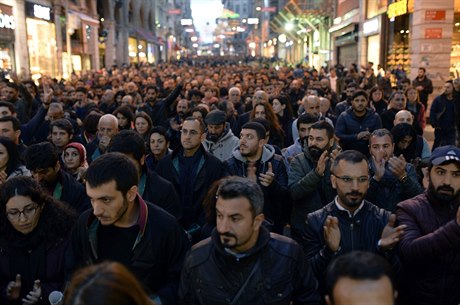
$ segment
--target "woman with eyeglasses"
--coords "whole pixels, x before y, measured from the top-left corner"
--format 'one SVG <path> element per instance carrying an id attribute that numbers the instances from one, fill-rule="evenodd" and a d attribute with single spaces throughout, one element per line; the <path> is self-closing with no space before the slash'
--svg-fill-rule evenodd
<path id="1" fill-rule="evenodd" d="M 63 290 L 64 282 L 64 254 L 68 244 L 70 232 L 76 218 L 74 212 L 68 207 L 45 193 L 34 179 L 30 177 L 19 176 L 10 179 L 3 184 L 0 196 L 0 286 L 0 304 L 48 304 L 47 300 L 50 293 L 55 290 Z"/>

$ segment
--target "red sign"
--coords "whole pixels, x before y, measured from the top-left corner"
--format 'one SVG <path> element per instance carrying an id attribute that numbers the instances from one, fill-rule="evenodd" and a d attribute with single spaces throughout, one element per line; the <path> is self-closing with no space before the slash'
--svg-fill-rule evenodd
<path id="1" fill-rule="evenodd" d="M 180 15 L 181 13 L 181 9 L 169 9 L 168 12 L 168 14 L 173 15 Z"/>
<path id="2" fill-rule="evenodd" d="M 264 7 L 260 10 L 263 12 L 268 12 L 275 13 L 277 10 L 277 8 L 273 6 L 269 7 Z"/>
<path id="3" fill-rule="evenodd" d="M 442 39 L 442 28 L 426 28 L 425 31 L 425 39 Z"/>
<path id="4" fill-rule="evenodd" d="M 426 10 L 425 13 L 425 20 L 428 21 L 442 21 L 446 20 L 446 11 L 444 10 Z"/>

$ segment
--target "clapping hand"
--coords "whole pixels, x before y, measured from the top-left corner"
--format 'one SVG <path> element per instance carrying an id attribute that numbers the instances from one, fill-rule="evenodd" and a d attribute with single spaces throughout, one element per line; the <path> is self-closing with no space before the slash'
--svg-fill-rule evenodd
<path id="1" fill-rule="evenodd" d="M 405 225 L 400 225 L 396 227 L 396 216 L 395 214 L 391 214 L 389 220 L 387 224 L 384 228 L 381 237 L 380 242 L 380 246 L 381 250 L 386 251 L 391 250 L 399 241 L 404 232 L 407 226 Z"/>
<path id="2" fill-rule="evenodd" d="M 29 292 L 27 296 L 26 297 L 22 299 L 23 305 L 31 305 L 37 303 L 40 299 L 42 292 L 40 281 L 41 280 L 35 280 L 34 283 L 33 290 Z"/>

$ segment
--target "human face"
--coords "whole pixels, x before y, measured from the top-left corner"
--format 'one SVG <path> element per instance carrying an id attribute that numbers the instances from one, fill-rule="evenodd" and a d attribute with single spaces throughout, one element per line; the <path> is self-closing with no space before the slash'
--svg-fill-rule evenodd
<path id="1" fill-rule="evenodd" d="M 256 157 L 261 150 L 264 144 L 264 139 L 259 139 L 255 130 L 251 129 L 242 129 L 240 133 L 240 146 L 239 144 L 241 154 L 246 157 L 251 158 Z"/>
<path id="2" fill-rule="evenodd" d="M 64 118 L 64 113 L 61 109 L 54 107 L 50 107 L 47 113 L 47 116 L 50 122 L 63 118 Z"/>
<path id="3" fill-rule="evenodd" d="M 305 99 L 304 103 L 304 107 L 305 113 L 307 113 L 315 115 L 319 115 L 320 111 L 320 108 L 319 101 L 317 98 L 313 98 L 309 97 Z"/>
<path id="4" fill-rule="evenodd" d="M 8 152 L 6 148 L 3 144 L 0 144 L 0 171 L 4 171 L 6 168 L 8 164 L 9 158 Z"/>
<path id="5" fill-rule="evenodd" d="M 86 98 L 87 98 L 85 94 L 85 93 L 77 91 L 76 93 L 75 91 L 75 101 L 78 103 L 79 102 L 83 104 L 85 101 L 86 103 Z"/>
<path id="6" fill-rule="evenodd" d="M 32 176 L 45 188 L 53 186 L 57 179 L 58 172 L 60 167 L 58 163 L 55 167 L 41 168 L 36 169 L 32 172 Z"/>
<path id="7" fill-rule="evenodd" d="M 400 150 L 404 150 L 408 148 L 411 143 L 413 139 L 413 137 L 409 136 L 405 136 L 404 138 L 400 140 L 397 144 L 397 146 Z"/>
<path id="8" fill-rule="evenodd" d="M 308 138 L 308 146 L 310 154 L 313 158 L 314 160 L 318 160 L 323 152 L 328 149 L 329 149 L 332 144 L 332 139 L 329 139 L 327 135 L 327 131 L 324 129 L 310 129 L 310 132 Z"/>
<path id="9" fill-rule="evenodd" d="M 77 169 L 81 164 L 79 151 L 76 148 L 70 147 L 64 151 L 64 156 L 63 160 L 65 164 L 68 169 L 73 170 Z"/>
<path id="10" fill-rule="evenodd" d="M 284 110 L 286 106 L 281 103 L 278 99 L 274 99 L 276 100 L 273 100 L 273 105 L 272 105 L 274 113 L 280 115 L 282 115 Z"/>
<path id="11" fill-rule="evenodd" d="M 6 122 L 0 122 L 0 136 L 3 136 L 8 138 L 15 142 L 17 145 L 19 141 L 20 130 L 15 131 L 13 128 L 13 123 L 10 121 Z"/>
<path id="12" fill-rule="evenodd" d="M 56 126 L 53 126 L 51 133 L 51 141 L 56 147 L 61 148 L 62 148 L 67 145 L 70 141 L 71 136 L 65 130 L 60 128 Z"/>
<path id="13" fill-rule="evenodd" d="M 200 128 L 200 123 L 196 120 L 191 121 L 184 121 L 181 132 L 181 144 L 185 151 L 189 151 L 193 155 L 198 148 L 200 147 L 201 143 L 204 139 L 204 134 Z"/>
<path id="14" fill-rule="evenodd" d="M 200 119 L 203 120 L 203 116 L 201 112 L 199 111 L 195 111 L 192 113 L 192 117 L 196 119 Z"/>
<path id="15" fill-rule="evenodd" d="M 137 186 L 133 186 L 124 196 L 117 188 L 115 180 L 113 180 L 100 186 L 92 187 L 86 182 L 86 185 L 87 194 L 90 198 L 93 209 L 93 213 L 98 219 L 102 225 L 113 225 L 119 227 L 127 227 L 133 215 L 133 202 L 135 199 L 137 190 Z"/>
<path id="16" fill-rule="evenodd" d="M 358 116 L 362 116 L 366 113 L 366 109 L 368 105 L 368 102 L 365 96 L 361 95 L 359 95 L 352 100 L 352 108 L 354 113 Z"/>
<path id="17" fill-rule="evenodd" d="M 229 99 L 232 103 L 236 103 L 240 102 L 241 98 L 241 94 L 237 91 L 239 90 L 231 90 L 229 93 Z"/>
<path id="18" fill-rule="evenodd" d="M 396 115 L 394 121 L 394 125 L 405 123 L 412 125 L 413 123 L 413 118 L 412 114 L 408 111 L 399 111 Z"/>
<path id="19" fill-rule="evenodd" d="M 13 114 L 8 107 L 4 106 L 1 106 L 0 109 L 0 117 L 8 116 L 12 116 Z"/>
<path id="20" fill-rule="evenodd" d="M 384 159 L 386 163 L 393 155 L 394 149 L 394 144 L 391 139 L 390 136 L 386 135 L 382 137 L 372 136 L 370 140 L 369 151 L 370 149 L 370 154 L 375 158 L 377 162 L 379 162 L 383 159 Z"/>
<path id="21" fill-rule="evenodd" d="M 258 238 L 260 226 L 263 220 L 263 214 L 260 214 L 254 217 L 251 211 L 251 206 L 249 201 L 246 197 L 241 197 L 229 199 L 223 199 L 219 197 L 216 203 L 216 227 L 219 234 L 220 240 L 223 246 L 237 253 L 245 252 L 253 247 L 256 243 Z"/>
<path id="22" fill-rule="evenodd" d="M 347 97 L 351 98 L 356 90 L 356 88 L 352 87 L 346 89 L 346 93 Z"/>
<path id="23" fill-rule="evenodd" d="M 26 196 L 19 195 L 11 197 L 6 204 L 6 211 L 8 220 L 15 230 L 25 235 L 26 235 L 32 232 L 38 224 L 42 208 L 38 206 L 38 204 L 33 202 L 30 197 Z"/>
<path id="24" fill-rule="evenodd" d="M 139 134 L 143 135 L 148 132 L 149 128 L 149 124 L 146 119 L 141 117 L 137 117 L 135 121 L 135 126 L 136 130 Z"/>
<path id="25" fill-rule="evenodd" d="M 187 113 L 189 109 L 188 108 L 188 103 L 185 101 L 180 101 L 177 103 L 176 110 L 177 114 L 182 115 L 186 114 Z"/>
<path id="26" fill-rule="evenodd" d="M 258 103 L 268 102 L 268 95 L 263 91 L 258 91 L 254 93 L 252 101 L 253 105 L 257 104 Z"/>
<path id="27" fill-rule="evenodd" d="M 453 93 L 453 89 L 454 91 L 453 85 L 450 83 L 445 83 L 444 86 L 444 93 L 447 95 L 452 95 Z"/>
<path id="28" fill-rule="evenodd" d="M 118 131 L 118 120 L 115 122 L 112 120 L 108 118 L 102 118 L 99 120 L 98 127 L 98 134 L 100 137 L 105 136 L 110 137 L 110 138 L 115 135 Z"/>
<path id="29" fill-rule="evenodd" d="M 417 100 L 418 94 L 416 89 L 412 88 L 407 91 L 407 98 L 409 102 L 415 102 Z"/>
<path id="30" fill-rule="evenodd" d="M 158 159 L 164 156 L 168 148 L 168 144 L 169 144 L 164 136 L 158 133 L 153 133 L 150 138 L 150 148 L 154 156 L 158 158 Z"/>
<path id="31" fill-rule="evenodd" d="M 425 76 L 425 71 L 423 69 L 419 69 L 418 72 L 418 78 L 421 78 Z"/>
<path id="32" fill-rule="evenodd" d="M 265 108 L 263 105 L 257 105 L 255 109 L 254 117 L 257 118 L 262 118 L 266 119 L 266 115 Z"/>
<path id="33" fill-rule="evenodd" d="M 150 99 L 148 98 L 156 99 L 157 95 L 157 94 L 155 89 L 148 89 L 146 93 L 145 94 L 145 100 Z"/>
<path id="34" fill-rule="evenodd" d="M 331 297 L 327 296 L 325 301 L 329 305 L 333 304 L 336 305 L 366 305 L 370 304 L 381 305 L 394 305 L 394 294 L 392 285 L 390 280 L 387 276 L 383 276 L 378 279 L 354 279 L 347 277 L 343 277 L 339 278 L 334 287 Z"/>
<path id="35" fill-rule="evenodd" d="M 121 113 L 117 113 L 116 118 L 117 116 L 118 124 L 121 128 L 123 128 L 127 127 L 128 123 L 128 119 L 122 114 Z"/>
<path id="36" fill-rule="evenodd" d="M 208 132 L 208 137 L 210 136 L 215 138 L 217 140 L 223 133 L 225 129 L 225 124 L 221 124 L 215 125 L 210 124 L 207 126 Z"/>
<path id="37" fill-rule="evenodd" d="M 300 125 L 299 123 L 299 138 L 302 139 L 306 139 L 308 137 L 310 128 L 312 124 L 305 124 L 301 123 Z"/>
<path id="38" fill-rule="evenodd" d="M 16 100 L 18 96 L 18 92 L 13 88 L 7 87 L 5 87 L 2 91 L 4 97 L 6 101 L 14 101 Z"/>
<path id="39" fill-rule="evenodd" d="M 320 98 L 320 106 L 319 110 L 324 116 L 329 111 L 330 107 L 330 101 L 326 98 Z"/>
<path id="40" fill-rule="evenodd" d="M 398 93 L 394 95 L 390 102 L 390 108 L 394 109 L 401 110 L 405 109 L 406 105 L 406 98 L 403 93 Z"/>
<path id="41" fill-rule="evenodd" d="M 381 100 L 383 96 L 382 91 L 378 90 L 377 90 L 373 92 L 372 95 L 372 99 L 375 103 L 376 102 Z"/>
<path id="42" fill-rule="evenodd" d="M 433 166 L 429 174 L 429 178 L 430 178 L 428 190 L 436 199 L 442 202 L 448 202 L 456 200 L 460 197 L 460 164 L 457 162 L 453 163 L 449 163 L 444 165 Z"/>
<path id="43" fill-rule="evenodd" d="M 369 171 L 367 162 L 363 160 L 359 163 L 354 163 L 343 160 L 342 159 L 334 169 L 334 173 L 331 177 L 331 181 L 334 188 L 336 189 L 338 197 L 338 201 L 341 206 L 351 211 L 353 211 L 359 207 L 367 192 L 369 185 Z"/>

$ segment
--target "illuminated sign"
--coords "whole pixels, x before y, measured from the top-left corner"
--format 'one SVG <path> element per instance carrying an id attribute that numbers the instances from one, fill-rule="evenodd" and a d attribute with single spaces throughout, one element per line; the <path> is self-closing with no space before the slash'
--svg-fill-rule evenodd
<path id="1" fill-rule="evenodd" d="M 48 21 L 51 20 L 51 8 L 43 6 L 36 4 L 34 4 L 33 7 L 33 16 L 39 19 L 43 19 Z"/>
<path id="2" fill-rule="evenodd" d="M 248 18 L 247 21 L 248 24 L 257 24 L 259 23 L 259 19 L 257 18 Z"/>
<path id="3" fill-rule="evenodd" d="M 378 18 L 374 18 L 363 23 L 363 34 L 365 35 L 369 35 L 375 33 L 377 33 L 379 30 L 379 20 Z"/>
<path id="4" fill-rule="evenodd" d="M 408 11 L 407 0 L 402 0 L 391 4 L 388 6 L 388 10 L 387 12 L 388 18 L 392 19 L 392 18 L 403 15 L 408 13 Z"/>
<path id="5" fill-rule="evenodd" d="M 4 29 L 13 30 L 16 28 L 16 24 L 14 16 L 12 14 L 12 7 L 0 4 L 0 29 Z"/>

